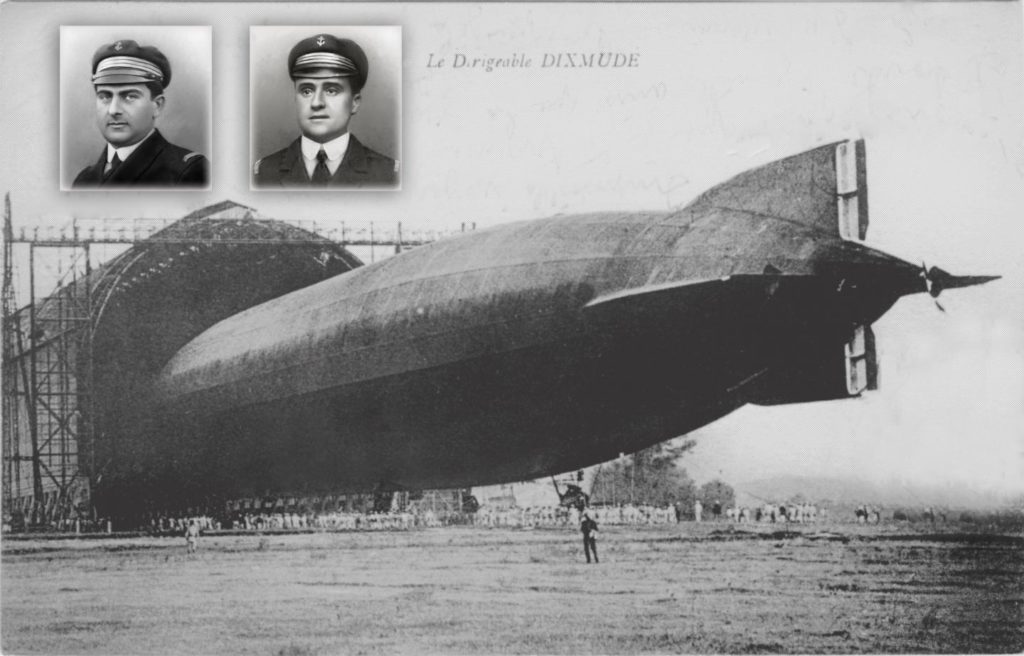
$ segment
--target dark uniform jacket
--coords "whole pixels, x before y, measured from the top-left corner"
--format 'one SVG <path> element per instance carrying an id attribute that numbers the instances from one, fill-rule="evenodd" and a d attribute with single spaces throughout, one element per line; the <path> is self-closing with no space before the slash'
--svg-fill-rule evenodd
<path id="1" fill-rule="evenodd" d="M 397 164 L 395 160 L 364 146 L 355 136 L 351 134 L 347 149 L 338 168 L 328 182 L 327 187 L 375 187 L 380 188 L 393 187 L 398 183 Z M 255 186 L 268 188 L 279 187 L 310 187 L 312 183 L 304 164 L 300 146 L 301 138 L 298 138 L 287 147 L 257 161 L 254 167 Z"/>
<path id="2" fill-rule="evenodd" d="M 73 183 L 73 187 L 118 186 L 136 185 L 141 186 L 185 186 L 206 187 L 209 177 L 209 164 L 207 159 L 202 155 L 169 143 L 156 129 L 153 134 L 146 139 L 104 181 L 104 170 L 107 161 L 105 147 L 96 163 L 80 172 Z"/>

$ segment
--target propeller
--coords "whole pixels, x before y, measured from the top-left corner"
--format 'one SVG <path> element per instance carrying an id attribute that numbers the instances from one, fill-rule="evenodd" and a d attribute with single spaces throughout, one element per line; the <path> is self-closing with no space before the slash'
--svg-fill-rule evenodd
<path id="1" fill-rule="evenodd" d="M 924 280 L 925 289 L 934 300 L 939 310 L 945 312 L 945 309 L 938 300 L 939 295 L 946 289 L 967 287 L 986 283 L 1001 278 L 1001 276 L 956 276 L 938 267 L 934 266 L 929 269 L 923 261 L 920 277 Z"/>

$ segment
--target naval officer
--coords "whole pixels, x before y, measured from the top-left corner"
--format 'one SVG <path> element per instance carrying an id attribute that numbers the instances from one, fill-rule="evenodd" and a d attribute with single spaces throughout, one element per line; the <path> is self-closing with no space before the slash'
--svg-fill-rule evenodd
<path id="1" fill-rule="evenodd" d="M 209 163 L 203 155 L 169 143 L 154 125 L 164 109 L 166 100 L 164 93 L 171 80 L 171 65 L 161 51 L 152 46 L 142 46 L 133 40 L 121 40 L 100 47 L 92 58 L 92 81 L 95 91 L 96 122 L 106 144 L 97 161 L 79 172 L 72 187 L 156 186 L 186 186 L 203 187 L 207 186 Z"/>
<path id="2" fill-rule="evenodd" d="M 314 188 L 359 187 L 381 188 L 394 187 L 398 179 L 398 162 L 363 145 L 351 132 L 351 123 L 359 108 L 362 90 L 368 77 L 368 60 L 362 48 L 354 41 L 327 34 L 318 34 L 302 40 L 293 47 L 288 58 L 288 70 L 293 83 L 298 123 L 302 134 L 287 147 L 255 162 L 253 173 L 256 186 L 265 188 L 282 187 L 310 187 Z"/>

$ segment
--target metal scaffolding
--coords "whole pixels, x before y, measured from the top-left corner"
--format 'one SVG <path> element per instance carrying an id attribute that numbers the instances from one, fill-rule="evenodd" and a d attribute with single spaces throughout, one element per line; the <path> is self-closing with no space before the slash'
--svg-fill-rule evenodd
<path id="1" fill-rule="evenodd" d="M 188 219 L 162 219 L 112 218 L 75 220 L 70 227 L 40 226 L 20 226 L 16 234 L 11 230 L 10 241 L 40 246 L 74 246 L 88 244 L 134 245 L 140 243 L 187 244 L 204 243 L 227 244 L 307 244 L 328 241 L 345 247 L 356 246 L 390 246 L 399 250 L 431 242 L 444 237 L 475 229 L 476 223 L 462 224 L 459 229 L 408 229 L 400 222 L 385 226 L 372 222 L 354 224 L 346 221 L 327 223 L 312 221 L 293 221 L 260 216 L 259 221 L 283 223 L 317 235 L 316 240 L 287 234 L 271 239 L 256 234 L 224 237 L 213 231 L 202 234 L 192 234 L 185 238 L 166 229 Z"/>
<path id="2" fill-rule="evenodd" d="M 26 523 L 51 527 L 91 512 L 88 473 L 97 471 L 94 460 L 95 432 L 93 350 L 96 325 L 106 303 L 128 266 L 116 260 L 93 271 L 91 248 L 96 245 L 270 245 L 287 246 L 325 244 L 393 248 L 395 253 L 468 229 L 403 231 L 401 223 L 384 229 L 371 223 L 364 225 L 280 221 L 256 217 L 253 210 L 228 201 L 178 219 L 106 219 L 73 222 L 69 228 L 23 226 L 14 232 L 9 193 L 5 199 L 3 235 L 3 502 L 7 513 L 20 513 Z M 59 264 L 57 289 L 44 298 L 36 298 L 38 255 L 43 251 Z M 27 249 L 29 303 L 18 309 L 15 279 L 15 247 Z M 233 222 L 229 237 L 208 219 L 212 213 L 220 213 L 216 221 Z M 303 229 L 292 232 L 267 228 L 284 224 Z"/>

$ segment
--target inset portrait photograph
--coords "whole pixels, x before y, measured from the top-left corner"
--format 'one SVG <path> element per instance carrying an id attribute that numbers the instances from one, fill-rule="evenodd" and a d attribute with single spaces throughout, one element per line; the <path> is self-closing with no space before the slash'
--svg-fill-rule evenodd
<path id="1" fill-rule="evenodd" d="M 255 189 L 376 190 L 398 190 L 400 185 L 401 107 L 401 26 L 302 27 L 254 27 L 250 29 L 252 184 Z"/>
<path id="2" fill-rule="evenodd" d="M 212 52 L 211 29 L 207 26 L 62 26 L 60 47 L 61 95 L 61 188 L 65 190 L 114 189 L 204 189 L 210 186 L 210 159 L 212 100 Z"/>

